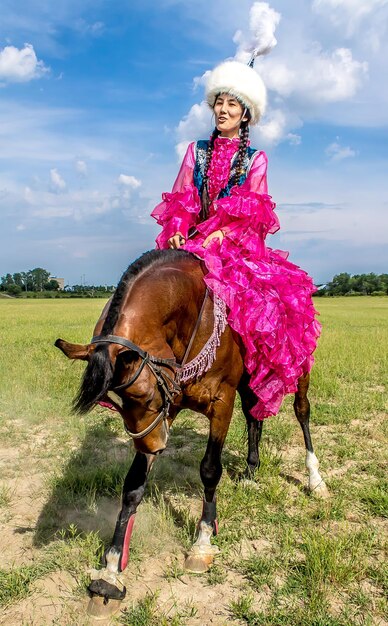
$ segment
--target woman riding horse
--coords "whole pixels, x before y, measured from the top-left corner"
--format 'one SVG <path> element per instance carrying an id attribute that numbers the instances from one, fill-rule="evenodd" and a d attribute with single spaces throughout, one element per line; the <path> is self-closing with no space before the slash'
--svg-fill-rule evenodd
<path id="1" fill-rule="evenodd" d="M 84 346 L 57 340 L 56 345 L 70 358 L 88 361 L 75 406 L 80 413 L 88 411 L 97 403 L 109 401 L 119 411 L 134 442 L 136 455 L 124 483 L 122 505 L 111 545 L 105 552 L 101 569 L 94 572 L 90 590 L 95 597 L 121 600 L 126 593 L 119 575 L 127 565 L 129 545 L 136 511 L 143 496 L 148 474 L 157 455 L 165 449 L 171 423 L 182 407 L 192 409 L 208 417 L 210 424 L 208 444 L 200 466 L 200 473 L 204 488 L 203 512 L 198 527 L 198 537 L 185 565 L 192 571 L 204 571 L 213 557 L 212 535 L 217 531 L 216 491 L 222 472 L 221 453 L 232 416 L 236 390 L 240 395 L 248 429 L 247 473 L 249 477 L 259 465 L 258 449 L 264 417 L 276 413 L 285 394 L 295 392 L 294 410 L 303 430 L 310 490 L 323 495 L 326 488 L 319 473 L 309 431 L 309 405 L 307 394 L 312 357 L 320 327 L 315 319 L 311 296 L 314 290 L 311 279 L 299 268 L 286 261 L 286 254 L 265 247 L 265 235 L 279 229 L 271 198 L 267 193 L 265 154 L 250 147 L 248 139 L 249 125 L 258 122 L 265 106 L 265 87 L 253 68 L 236 62 L 221 64 L 211 73 L 207 85 L 207 99 L 215 114 L 216 128 L 210 140 L 190 144 L 173 190 L 153 212 L 163 229 L 157 240 L 159 249 L 145 254 L 128 268 L 96 326 L 92 341 Z"/>

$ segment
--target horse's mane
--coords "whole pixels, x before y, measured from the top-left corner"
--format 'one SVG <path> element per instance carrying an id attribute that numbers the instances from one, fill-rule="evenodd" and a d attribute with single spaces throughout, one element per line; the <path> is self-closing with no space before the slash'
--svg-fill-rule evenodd
<path id="1" fill-rule="evenodd" d="M 153 250 L 144 253 L 129 266 L 122 276 L 114 293 L 101 333 L 103 335 L 112 334 L 114 327 L 117 322 L 121 304 L 124 297 L 129 287 L 133 282 L 143 271 L 151 266 L 161 265 L 167 261 L 169 262 L 186 258 L 195 258 L 191 253 L 181 250 Z"/>
<path id="2" fill-rule="evenodd" d="M 114 367 L 110 360 L 107 343 L 96 346 L 85 370 L 79 391 L 74 401 L 73 406 L 75 412 L 82 414 L 88 412 L 105 394 L 109 388 L 114 374 Z M 122 275 L 112 299 L 109 310 L 102 329 L 101 334 L 106 335 L 112 334 L 118 318 L 122 301 L 130 285 L 148 268 L 186 259 L 196 259 L 191 253 L 179 250 L 154 250 L 145 253 L 132 263 Z"/>

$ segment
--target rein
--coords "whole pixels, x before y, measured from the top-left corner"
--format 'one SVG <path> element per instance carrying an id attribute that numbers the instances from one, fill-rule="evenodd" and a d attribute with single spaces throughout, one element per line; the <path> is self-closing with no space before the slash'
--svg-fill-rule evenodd
<path id="1" fill-rule="evenodd" d="M 141 364 L 130 380 L 111 389 L 111 391 L 116 392 L 126 389 L 136 382 L 146 365 L 155 377 L 163 399 L 163 404 L 160 412 L 149 426 L 139 433 L 133 433 L 125 426 L 127 433 L 134 439 L 139 439 L 143 438 L 155 429 L 163 419 L 168 432 L 169 426 L 167 420 L 171 403 L 173 402 L 175 396 L 181 392 L 181 386 L 175 381 L 175 369 L 183 368 L 187 360 L 200 325 L 203 313 L 208 296 L 208 288 L 206 288 L 205 294 L 197 320 L 183 358 L 182 362 L 178 363 L 175 358 L 162 358 L 154 356 L 145 351 L 136 344 L 123 337 L 114 335 L 100 335 L 92 337 L 91 344 L 102 344 L 104 343 L 121 345 L 136 353 L 141 359 Z M 172 376 L 160 368 L 166 368 L 172 372 Z"/>

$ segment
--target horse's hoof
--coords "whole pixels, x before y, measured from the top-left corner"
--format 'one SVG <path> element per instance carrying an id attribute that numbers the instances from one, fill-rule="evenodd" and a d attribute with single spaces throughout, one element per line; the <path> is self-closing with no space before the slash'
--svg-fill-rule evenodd
<path id="1" fill-rule="evenodd" d="M 214 560 L 214 556 L 219 553 L 219 548 L 214 545 L 196 545 L 194 544 L 186 558 L 184 566 L 185 570 L 194 573 L 203 573 L 209 570 Z"/>
<path id="2" fill-rule="evenodd" d="M 318 485 L 311 489 L 310 488 L 310 493 L 315 496 L 321 499 L 327 499 L 330 497 L 330 493 L 324 481 L 322 480 Z"/>
<path id="3" fill-rule="evenodd" d="M 242 477 L 239 483 L 239 484 L 244 487 L 256 490 L 260 490 L 260 485 L 256 482 L 252 479 L 254 478 Z"/>
<path id="4" fill-rule="evenodd" d="M 120 600 L 113 599 L 109 599 L 101 596 L 93 595 L 89 601 L 87 609 L 87 614 L 95 620 L 97 621 L 101 620 L 106 620 L 117 613 L 119 611 L 121 604 Z"/>
<path id="5" fill-rule="evenodd" d="M 185 561 L 184 567 L 186 571 L 194 573 L 204 573 L 209 570 L 214 560 L 214 555 L 212 554 L 203 555 L 190 553 L 187 557 Z"/>
<path id="6" fill-rule="evenodd" d="M 104 570 L 91 570 L 91 577 L 92 579 L 88 589 L 91 596 L 87 609 L 87 614 L 97 620 L 104 620 L 118 612 L 122 601 L 125 597 L 126 593 L 126 589 L 118 576 L 115 573 Z"/>

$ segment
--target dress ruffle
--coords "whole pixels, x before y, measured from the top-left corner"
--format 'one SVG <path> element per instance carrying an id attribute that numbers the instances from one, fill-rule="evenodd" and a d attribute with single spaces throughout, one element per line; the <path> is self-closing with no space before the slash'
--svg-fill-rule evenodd
<path id="1" fill-rule="evenodd" d="M 247 248 L 254 252 L 256 241 L 258 245 L 258 252 L 262 253 L 264 237 L 269 233 L 274 234 L 280 227 L 278 218 L 274 211 L 275 205 L 268 194 L 259 194 L 252 191 L 248 191 L 236 186 L 232 188 L 231 195 L 216 201 L 216 207 L 210 218 L 198 226 L 198 231 L 206 235 L 221 229 L 226 236 L 235 240 L 239 244 L 242 236 L 246 240 Z"/>
<path id="2" fill-rule="evenodd" d="M 200 201 L 197 188 L 193 185 L 186 185 L 182 191 L 171 193 L 162 193 L 163 202 L 156 206 L 151 214 L 163 228 L 156 240 L 159 249 L 168 248 L 168 240 L 179 231 L 186 239 L 189 229 L 196 223 L 196 217 L 200 210 Z"/>

